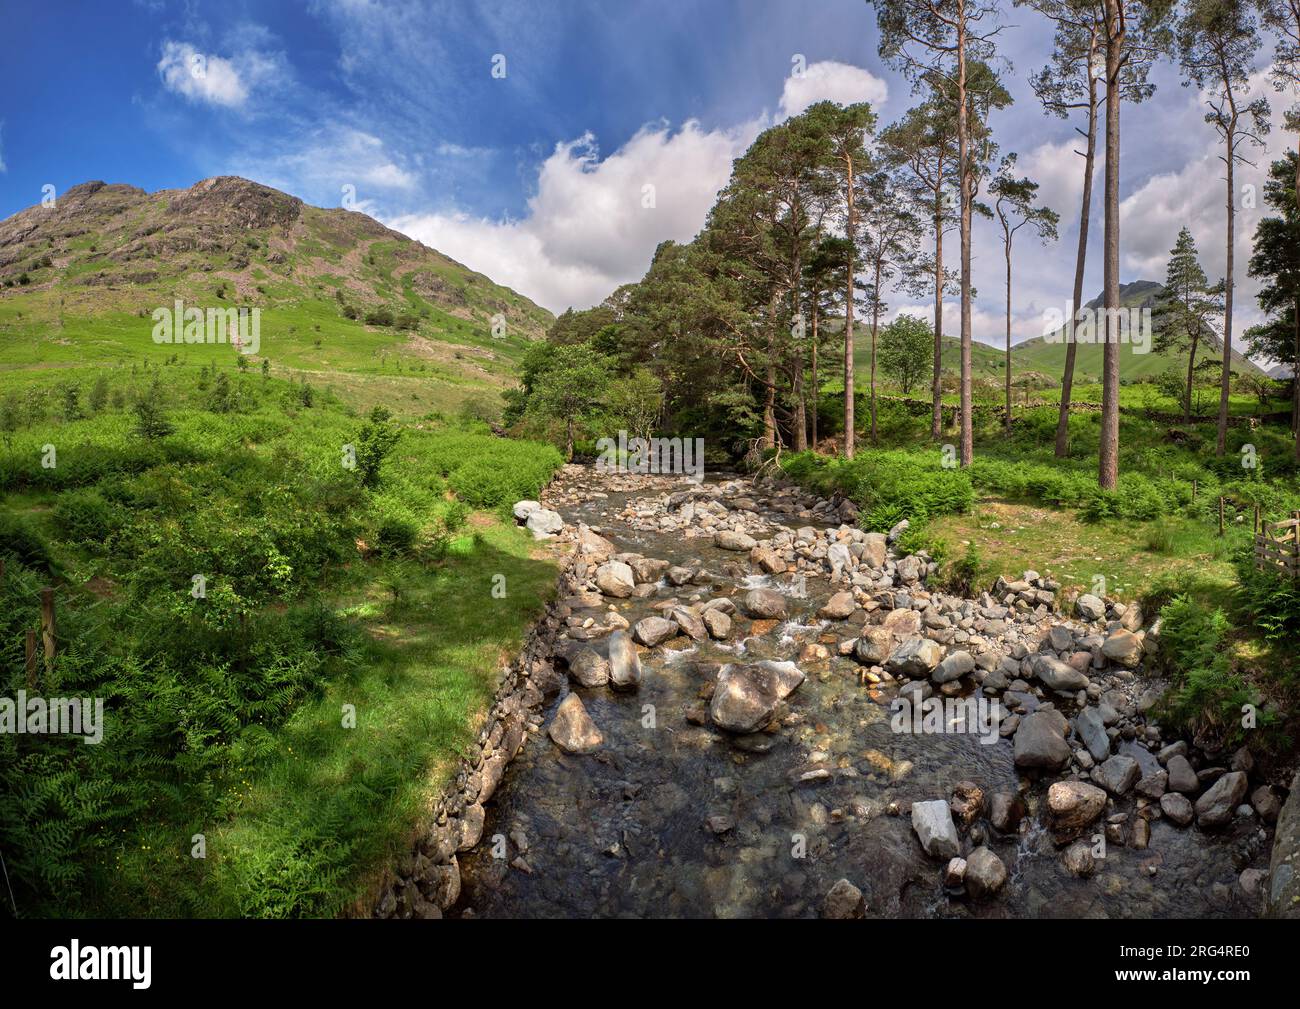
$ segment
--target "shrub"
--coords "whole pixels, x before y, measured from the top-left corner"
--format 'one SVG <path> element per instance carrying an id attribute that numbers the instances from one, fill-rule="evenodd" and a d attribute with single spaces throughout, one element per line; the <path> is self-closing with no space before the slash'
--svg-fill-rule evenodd
<path id="1" fill-rule="evenodd" d="M 95 490 L 74 490 L 61 493 L 53 511 L 53 518 L 63 535 L 73 542 L 102 546 L 117 527 L 116 512 Z"/>

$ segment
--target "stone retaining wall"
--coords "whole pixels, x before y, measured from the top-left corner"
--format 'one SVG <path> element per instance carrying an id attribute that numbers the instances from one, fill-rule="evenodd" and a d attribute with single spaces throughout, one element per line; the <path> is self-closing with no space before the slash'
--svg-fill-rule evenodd
<path id="1" fill-rule="evenodd" d="M 553 695 L 565 677 L 556 673 L 551 662 L 568 610 L 563 600 L 576 590 L 576 578 L 577 554 L 567 556 L 557 580 L 558 596 L 534 625 L 517 655 L 505 670 L 490 709 L 475 743 L 463 760 L 452 784 L 434 808 L 433 826 L 394 868 L 394 878 L 384 886 L 370 913 L 377 918 L 441 918 L 443 912 L 455 904 L 460 894 L 460 874 L 457 856 L 474 848 L 482 838 L 486 816 L 485 807 L 502 781 L 507 766 L 521 750 L 529 734 L 537 732 L 546 696 Z"/>

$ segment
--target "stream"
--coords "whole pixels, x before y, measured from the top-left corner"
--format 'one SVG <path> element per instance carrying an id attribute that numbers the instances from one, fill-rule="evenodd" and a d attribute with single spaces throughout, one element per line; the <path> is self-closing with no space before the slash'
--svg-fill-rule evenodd
<path id="1" fill-rule="evenodd" d="M 790 603 L 786 620 L 755 621 L 735 612 L 729 638 L 697 642 L 680 635 L 652 649 L 638 648 L 644 673 L 638 690 L 624 693 L 572 684 L 604 740 L 591 754 L 567 754 L 545 734 L 561 698 L 548 698 L 542 730 L 531 734 L 489 804 L 482 843 L 460 856 L 461 892 L 451 917 L 814 917 L 836 880 L 847 879 L 863 893 L 868 917 L 1250 917 L 1259 911 L 1238 880 L 1246 867 L 1267 867 L 1269 829 L 1259 820 L 1241 816 L 1217 832 L 1175 825 L 1156 813 L 1145 848 L 1110 842 L 1092 877 L 1079 879 L 1063 868 L 1061 850 L 1043 824 L 1047 786 L 1060 776 L 1032 780 L 1015 766 L 1010 737 L 987 744 L 971 733 L 910 734 L 891 731 L 889 704 L 899 684 L 870 682 L 852 656 L 840 655 L 839 643 L 862 629 L 816 616 L 834 589 L 826 577 L 798 580 L 789 573 L 765 574 L 747 555 L 714 547 L 712 537 L 634 528 L 625 518 L 629 503 L 662 496 L 665 478 L 646 478 L 645 488 L 608 492 L 593 472 L 574 478 L 571 466 L 543 500 L 570 524 L 587 523 L 620 550 L 703 570 L 708 576 L 676 588 L 661 578 L 651 595 L 602 601 L 575 615 L 601 618 L 612 606 L 631 624 L 661 611 L 668 599 L 690 604 L 763 586 L 780 591 Z M 958 782 L 974 782 L 986 794 L 1020 791 L 1028 811 L 1016 832 L 999 834 L 982 815 L 960 831 L 963 856 L 983 842 L 1004 862 L 1008 879 L 997 893 L 981 901 L 943 885 L 946 859 L 926 856 L 908 814 L 911 802 L 951 798 Z M 734 738 L 702 718 L 720 664 L 763 659 L 795 661 L 808 679 L 783 702 L 775 730 Z M 773 529 L 839 525 L 771 511 L 760 488 L 747 484 L 756 515 Z M 1133 755 L 1145 775 L 1160 768 L 1154 753 L 1133 740 L 1119 739 L 1116 752 Z M 1119 812 L 1134 816 L 1135 796 L 1112 799 L 1096 830 Z M 607 656 L 609 639 L 597 636 L 587 644 Z"/>

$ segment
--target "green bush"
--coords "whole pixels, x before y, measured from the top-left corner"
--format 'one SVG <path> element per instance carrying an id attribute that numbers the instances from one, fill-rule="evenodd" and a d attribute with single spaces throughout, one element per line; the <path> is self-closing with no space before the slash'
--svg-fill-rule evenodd
<path id="1" fill-rule="evenodd" d="M 93 490 L 76 490 L 61 494 L 53 510 L 54 521 L 63 535 L 71 541 L 103 547 L 118 525 L 117 513 L 100 494 Z"/>

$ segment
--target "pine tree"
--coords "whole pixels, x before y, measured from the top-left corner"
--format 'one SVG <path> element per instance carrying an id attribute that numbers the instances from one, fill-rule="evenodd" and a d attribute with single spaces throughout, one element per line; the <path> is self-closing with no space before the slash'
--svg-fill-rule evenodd
<path id="1" fill-rule="evenodd" d="M 1183 227 L 1170 254 L 1164 289 L 1157 301 L 1153 313 L 1155 333 L 1152 349 L 1158 352 L 1187 352 L 1188 358 L 1185 387 L 1182 400 L 1184 422 L 1190 422 L 1197 352 L 1203 341 L 1215 332 L 1212 320 L 1223 310 L 1223 282 L 1211 287 L 1201 266 L 1194 238 L 1187 227 Z"/>

